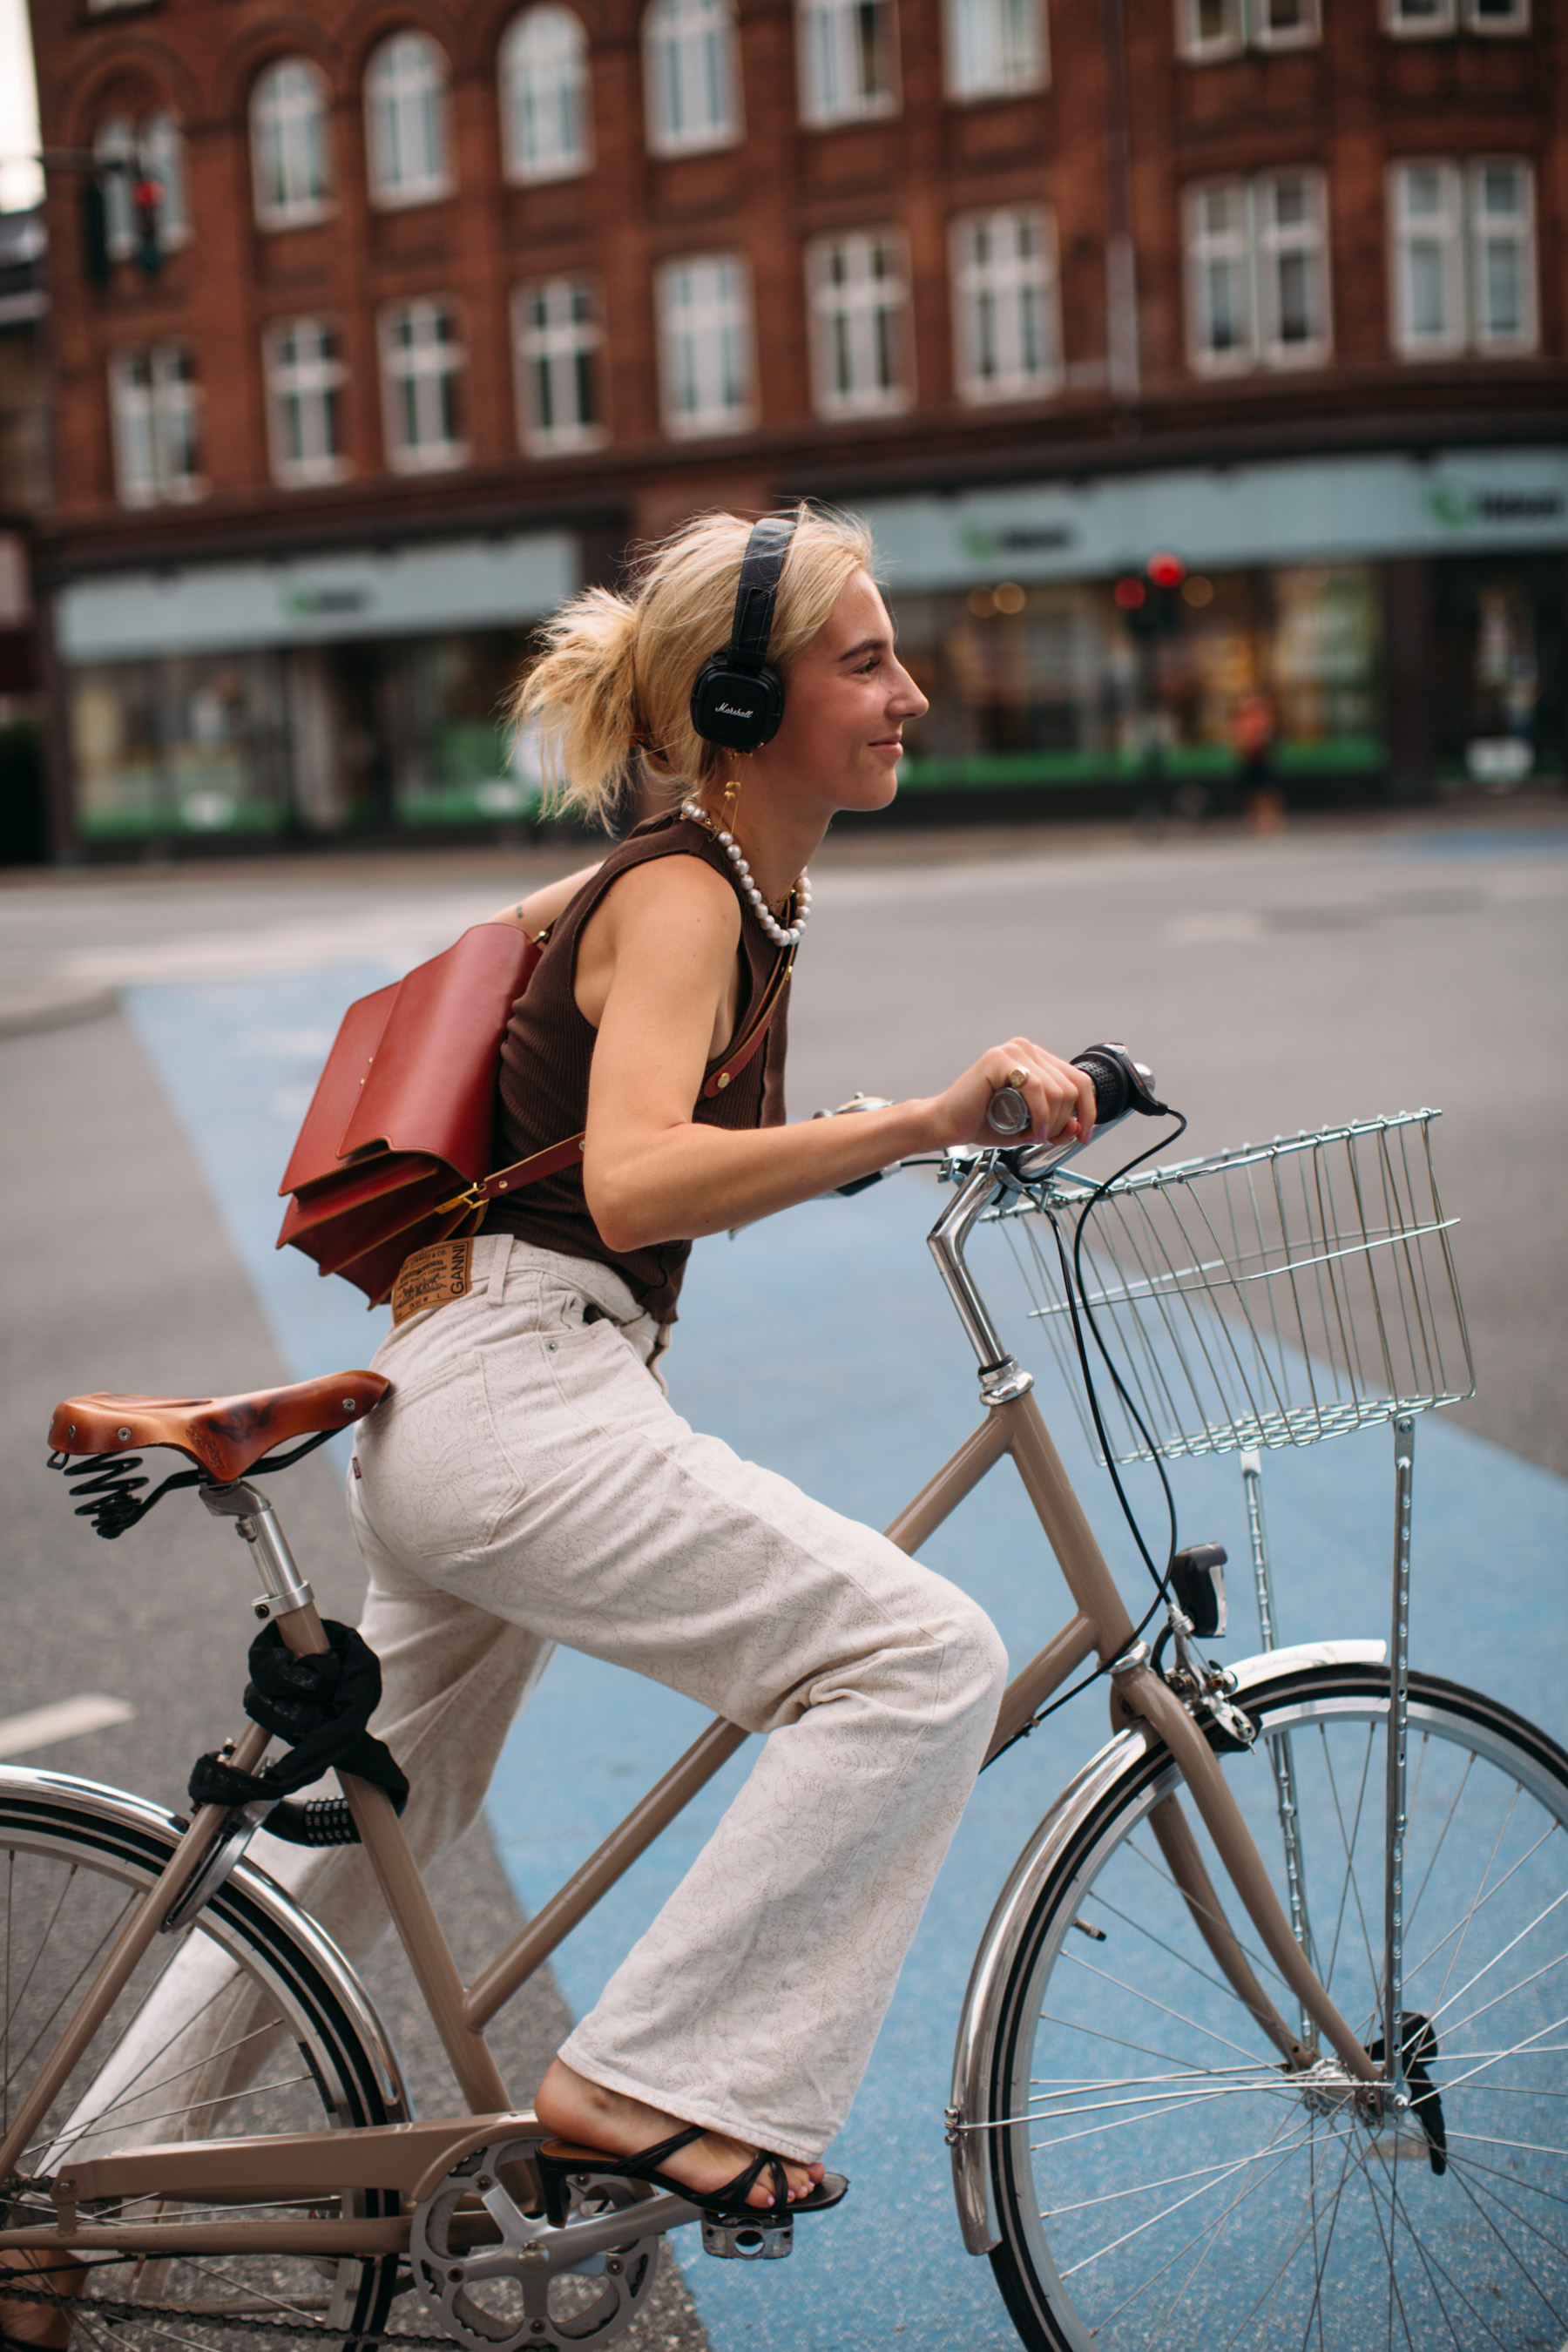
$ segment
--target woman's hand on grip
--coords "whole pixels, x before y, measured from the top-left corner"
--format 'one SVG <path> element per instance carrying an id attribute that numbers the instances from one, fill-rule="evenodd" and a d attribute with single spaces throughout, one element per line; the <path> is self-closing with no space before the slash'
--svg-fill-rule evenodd
<path id="1" fill-rule="evenodd" d="M 1016 1037 L 988 1050 L 967 1072 L 931 1102 L 934 1141 L 941 1145 L 1089 1141 L 1094 1129 L 1096 1110 L 1093 1085 L 1086 1073 L 1029 1040 Z M 1010 1085 L 1023 1095 L 1030 1116 L 1029 1128 L 1016 1136 L 1000 1137 L 987 1124 L 987 1112 L 994 1095 Z"/>

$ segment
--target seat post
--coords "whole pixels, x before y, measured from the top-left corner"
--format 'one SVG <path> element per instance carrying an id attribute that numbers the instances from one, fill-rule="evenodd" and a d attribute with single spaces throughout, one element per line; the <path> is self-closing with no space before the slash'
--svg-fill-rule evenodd
<path id="1" fill-rule="evenodd" d="M 267 1496 L 244 1480 L 224 1485 L 204 1483 L 199 1491 L 205 1507 L 216 1517 L 230 1517 L 253 1553 L 262 1590 L 252 1604 L 255 1616 L 263 1621 L 288 1618 L 301 1611 L 314 1612 L 314 1594 L 309 1582 L 302 1578 L 279 1519 Z M 308 1645 L 312 1649 L 325 1646 L 324 1638 Z"/>

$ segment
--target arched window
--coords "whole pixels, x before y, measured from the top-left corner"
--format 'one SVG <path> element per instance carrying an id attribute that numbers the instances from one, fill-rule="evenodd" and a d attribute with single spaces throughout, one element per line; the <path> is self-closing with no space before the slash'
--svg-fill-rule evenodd
<path id="1" fill-rule="evenodd" d="M 136 123 L 123 114 L 111 117 L 100 127 L 94 142 L 105 205 L 106 240 L 110 259 L 122 262 L 136 253 L 141 237 L 134 194 L 140 182 L 155 182 L 160 191 L 156 212 L 158 248 L 166 253 L 186 243 L 190 233 L 184 165 L 184 141 L 175 117 L 166 110 L 157 110 Z"/>
<path id="2" fill-rule="evenodd" d="M 499 70 L 504 167 L 509 180 L 538 182 L 579 174 L 592 164 L 592 146 L 587 41 L 582 24 L 570 8 L 548 4 L 531 7 L 513 21 L 500 46 Z"/>
<path id="3" fill-rule="evenodd" d="M 377 48 L 367 66 L 364 87 L 369 182 L 373 202 L 388 208 L 433 202 L 450 193 L 447 60 L 437 45 L 426 35 L 409 31 L 392 36 Z"/>
<path id="4" fill-rule="evenodd" d="M 665 155 L 689 152 L 734 143 L 742 129 L 734 15 L 731 0 L 653 0 L 645 18 L 645 83 L 648 144 L 654 152 Z"/>
<path id="5" fill-rule="evenodd" d="M 328 136 L 330 97 L 325 77 L 310 60 L 296 57 L 278 59 L 259 75 L 250 97 L 250 126 L 254 202 L 257 219 L 266 228 L 285 228 L 321 220 L 330 209 L 331 184 Z"/>

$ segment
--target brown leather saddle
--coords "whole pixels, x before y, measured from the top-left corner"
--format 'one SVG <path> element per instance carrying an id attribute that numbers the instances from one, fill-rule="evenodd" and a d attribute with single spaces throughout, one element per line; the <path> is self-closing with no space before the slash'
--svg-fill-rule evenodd
<path id="1" fill-rule="evenodd" d="M 50 1424 L 49 1444 L 58 1454 L 77 1455 L 105 1454 L 125 1447 L 172 1446 L 188 1456 L 211 1478 L 225 1485 L 237 1479 L 278 1444 L 346 1428 L 368 1413 L 387 1391 L 390 1382 L 368 1370 L 354 1370 L 270 1390 L 223 1397 L 182 1398 L 98 1392 L 68 1399 L 56 1407 Z"/>

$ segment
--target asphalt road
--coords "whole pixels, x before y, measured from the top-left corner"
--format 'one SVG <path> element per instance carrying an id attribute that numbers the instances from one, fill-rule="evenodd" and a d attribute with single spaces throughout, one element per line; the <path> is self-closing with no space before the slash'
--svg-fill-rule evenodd
<path id="1" fill-rule="evenodd" d="M 1480 1392 L 1457 1417 L 1531 1461 L 1568 1473 L 1563 1390 L 1563 1064 L 1568 824 L 1519 828 L 1424 825 L 1251 840 L 1196 835 L 1151 843 L 1017 835 L 851 845 L 825 857 L 792 1012 L 791 1097 L 799 1113 L 862 1087 L 893 1096 L 934 1087 L 993 1039 L 1023 1030 L 1066 1052 L 1107 1034 L 1127 1038 L 1191 1118 L 1185 1152 L 1394 1108 L 1443 1106 L 1437 1161 L 1470 1318 Z M 220 1393 L 287 1377 L 184 1135 L 130 1026 L 117 1012 L 41 1031 L 26 1023 L 126 986 L 237 979 L 363 960 L 413 962 L 563 858 L 479 856 L 18 878 L 0 891 L 0 1008 L 31 1006 L 17 1034 L 0 1035 L 6 1326 L 0 1486 L 5 1509 L 8 1639 L 0 1654 L 0 1718 L 79 1692 L 110 1691 L 135 1707 L 134 1719 L 26 1759 L 132 1786 L 176 1804 L 195 1753 L 234 1727 L 250 1596 L 245 1560 L 184 1496 L 112 1550 L 69 1520 L 67 1497 L 42 1464 L 47 1415 L 58 1396 L 89 1388 Z M 293 1472 L 279 1502 L 326 1609 L 352 1619 L 359 1583 L 333 1473 L 319 1458 Z M 460 1960 L 496 1948 L 517 1912 L 482 1831 L 436 1890 Z M 518 2095 L 526 2095 L 564 2021 L 548 1983 L 506 2013 L 497 2052 Z M 399 1965 L 389 1956 L 375 1978 L 426 2109 L 450 2103 L 441 2062 L 419 2035 Z M 704 2340 L 673 2288 L 648 2342 L 675 2347 Z"/>

